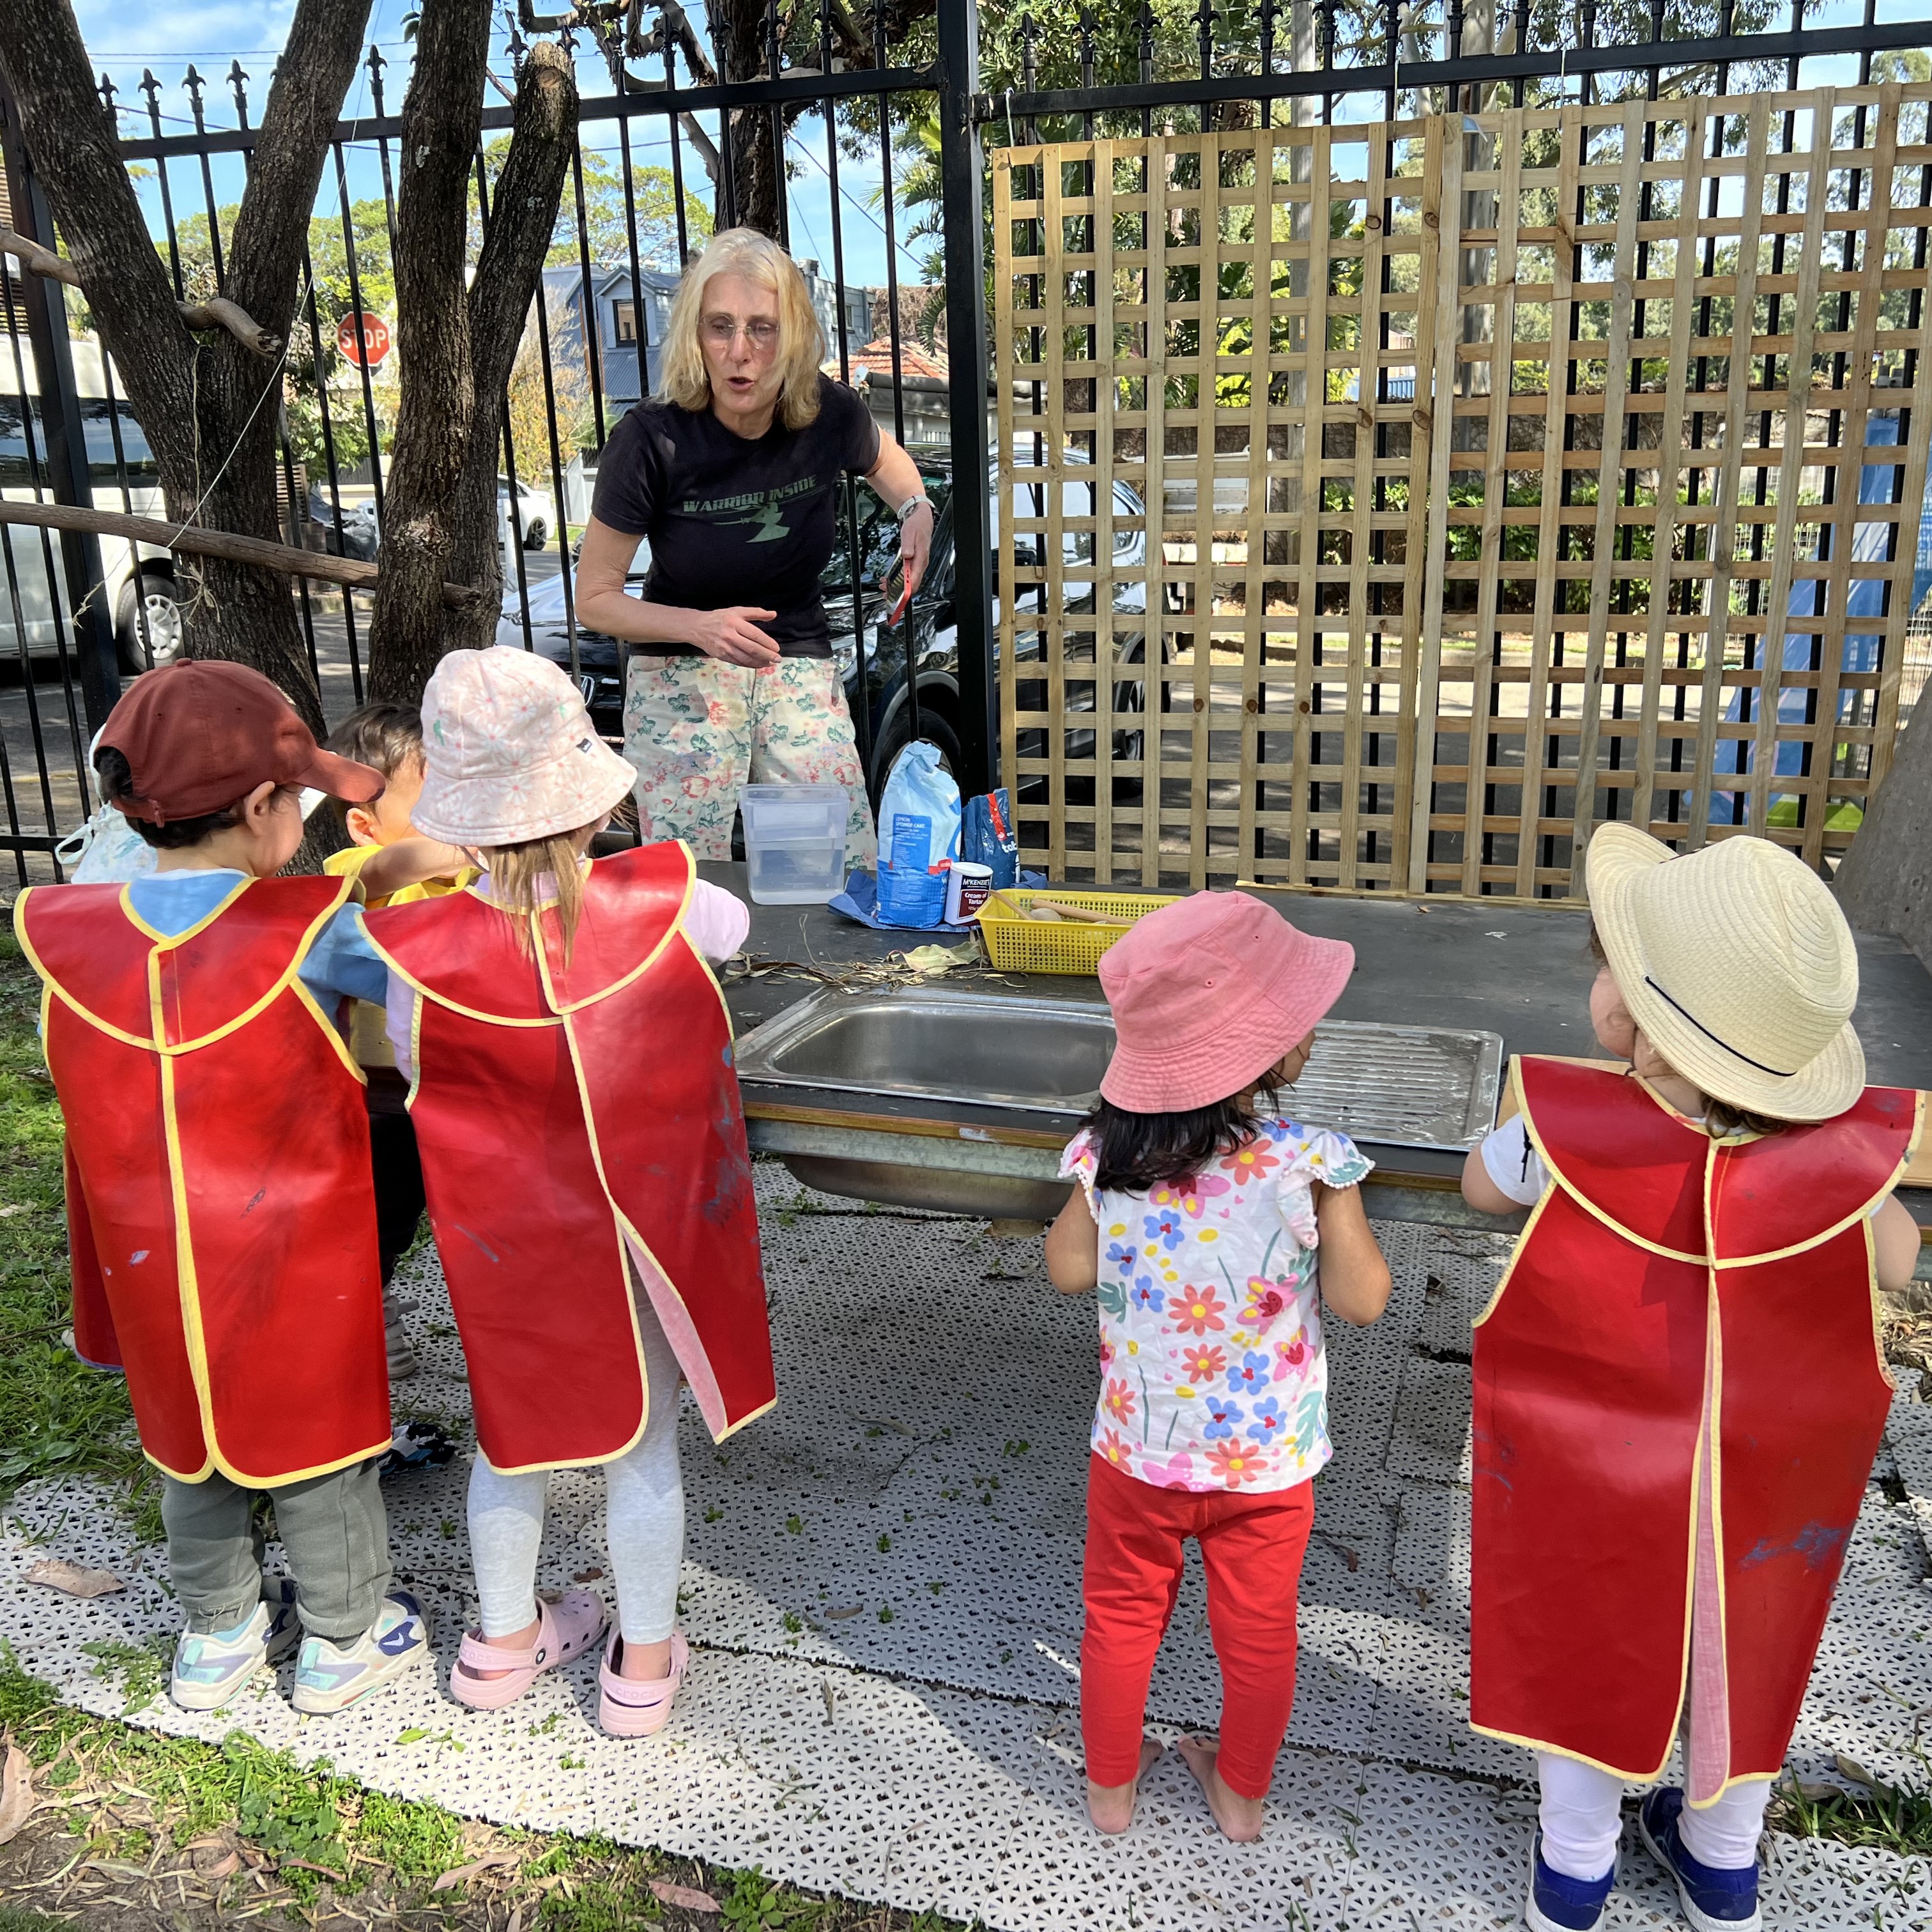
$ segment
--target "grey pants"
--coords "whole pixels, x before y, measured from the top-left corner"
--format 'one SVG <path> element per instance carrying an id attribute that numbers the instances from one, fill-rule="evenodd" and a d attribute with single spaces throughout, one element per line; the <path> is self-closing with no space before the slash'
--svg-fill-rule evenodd
<path id="1" fill-rule="evenodd" d="M 299 1617 L 306 1632 L 340 1643 L 359 1636 L 373 1625 L 392 1578 L 386 1512 L 373 1459 L 334 1473 L 288 1484 L 268 1492 L 297 1592 Z M 245 1622 L 262 1595 L 263 1534 L 253 1507 L 258 1492 L 214 1472 L 197 1484 L 164 1476 L 162 1504 L 172 1581 L 193 1632 L 226 1631 Z"/>

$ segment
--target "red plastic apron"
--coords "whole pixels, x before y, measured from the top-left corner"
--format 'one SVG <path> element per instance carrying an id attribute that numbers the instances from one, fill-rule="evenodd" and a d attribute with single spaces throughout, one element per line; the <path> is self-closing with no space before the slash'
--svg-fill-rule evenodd
<path id="1" fill-rule="evenodd" d="M 194 1482 L 215 1470 L 239 1484 L 269 1489 L 381 1454 L 391 1434 L 368 1126 L 361 1081 L 336 1031 L 296 977 L 309 946 L 351 891 L 348 882 L 319 878 L 246 881 L 195 927 L 170 938 L 143 925 L 117 885 L 30 888 L 15 903 L 15 930 L 46 988 L 43 1009 L 46 1054 L 66 1119 L 68 1191 L 77 1348 L 88 1360 L 124 1366 L 144 1452 L 166 1473 Z"/>
<path id="2" fill-rule="evenodd" d="M 1552 1060 L 1523 1058 L 1516 1073 L 1526 1127 L 1556 1181 L 1534 1212 L 1474 1339 L 1472 1721 L 1479 1731 L 1579 1758 L 1640 1783 L 1660 1774 L 1676 1733 L 1696 1618 L 1700 1682 L 1690 1798 L 1708 1804 L 1730 1782 L 1780 1770 L 1892 1395 L 1877 1340 L 1869 1213 L 1907 1162 L 1918 1126 L 1916 1094 L 1874 1088 L 1834 1120 L 1746 1141 L 1714 1142 L 1629 1076 Z"/>
<path id="3" fill-rule="evenodd" d="M 596 862 L 587 874 L 581 920 L 566 963 L 554 909 L 536 919 L 535 957 L 519 951 L 508 918 L 476 891 L 364 914 L 364 926 L 384 958 L 417 992 L 410 1112 L 422 1155 L 430 1215 L 468 1362 L 480 1447 L 500 1472 L 592 1464 L 622 1455 L 643 1433 L 650 1400 L 632 1305 L 631 1258 L 715 1436 L 721 1438 L 772 1406 L 776 1394 L 750 1164 L 732 1058 L 730 1027 L 719 987 L 681 925 L 694 872 L 686 847 L 661 843 Z"/>

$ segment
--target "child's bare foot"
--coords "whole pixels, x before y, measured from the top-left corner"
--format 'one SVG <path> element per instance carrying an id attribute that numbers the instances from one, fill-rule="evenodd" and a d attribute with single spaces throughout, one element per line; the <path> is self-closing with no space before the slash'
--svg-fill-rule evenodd
<path id="1" fill-rule="evenodd" d="M 1241 1796 L 1227 1786 L 1217 1770 L 1218 1744 L 1184 1736 L 1177 1739 L 1176 1748 L 1200 1785 L 1219 1828 L 1232 1842 L 1252 1842 L 1260 1837 L 1263 1821 L 1263 1801 Z"/>
<path id="2" fill-rule="evenodd" d="M 1099 1786 L 1089 1778 L 1086 1785 L 1088 1810 L 1095 1828 L 1106 1834 L 1117 1835 L 1126 1831 L 1132 1822 L 1139 1781 L 1162 1754 L 1163 1746 L 1156 1740 L 1147 1737 L 1143 1742 L 1136 1778 L 1127 1784 L 1111 1787 Z"/>
<path id="3" fill-rule="evenodd" d="M 494 1646 L 511 1651 L 527 1650 L 538 1642 L 542 1630 L 542 1615 L 521 1630 L 487 1640 Z M 463 1666 L 465 1674 L 484 1682 L 496 1681 L 515 1674 L 514 1668 L 495 1669 L 475 1669 L 466 1664 Z"/>
<path id="4" fill-rule="evenodd" d="M 624 1680 L 638 1682 L 661 1682 L 670 1675 L 672 1652 L 672 1641 L 670 1638 L 650 1643 L 620 1644 L 616 1666 L 616 1674 Z"/>

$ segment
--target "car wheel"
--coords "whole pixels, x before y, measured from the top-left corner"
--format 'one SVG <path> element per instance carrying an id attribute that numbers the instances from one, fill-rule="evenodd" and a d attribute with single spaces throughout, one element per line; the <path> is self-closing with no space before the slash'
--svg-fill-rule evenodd
<path id="1" fill-rule="evenodd" d="M 122 672 L 130 676 L 175 661 L 181 654 L 183 633 L 182 617 L 172 578 L 157 572 L 145 571 L 124 586 L 121 595 L 116 623 L 117 653 Z"/>
<path id="2" fill-rule="evenodd" d="M 540 518 L 528 521 L 524 526 L 524 546 L 526 551 L 537 551 L 544 548 L 548 538 L 548 525 Z"/>
<path id="3" fill-rule="evenodd" d="M 873 750 L 868 790 L 875 808 L 894 763 L 911 740 L 910 708 L 902 706 L 891 718 Z M 956 775 L 963 766 L 963 752 L 952 722 L 928 704 L 922 703 L 920 716 L 920 736 L 938 748 L 942 768 Z"/>

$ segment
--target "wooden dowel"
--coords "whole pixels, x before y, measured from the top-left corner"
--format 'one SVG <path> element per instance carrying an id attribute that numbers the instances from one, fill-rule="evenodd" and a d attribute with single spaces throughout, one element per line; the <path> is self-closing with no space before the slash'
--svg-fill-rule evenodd
<path id="1" fill-rule="evenodd" d="M 356 589 L 373 590 L 378 579 L 377 565 L 359 560 L 329 556 L 246 536 L 194 526 L 181 527 L 169 523 L 124 513 L 79 507 L 0 500 L 0 522 L 117 536 L 184 554 L 212 556 L 275 571 L 284 575 L 322 580 Z M 472 607 L 482 595 L 472 586 L 445 583 L 442 587 L 443 604 L 454 609 Z"/>
<path id="2" fill-rule="evenodd" d="M 1118 924 L 1124 922 L 1111 915 L 1048 898 L 1038 898 L 1033 903 L 1035 908 L 1050 910 L 1064 920 L 1087 923 Z"/>
<path id="3" fill-rule="evenodd" d="M 226 329 L 250 351 L 272 361 L 282 352 L 283 339 L 260 326 L 235 302 L 218 295 L 201 304 L 178 302 L 176 306 L 184 323 L 191 330 Z M 82 286 L 81 275 L 71 262 L 7 227 L 0 226 L 0 251 L 16 256 L 29 272 L 78 289 Z"/>

